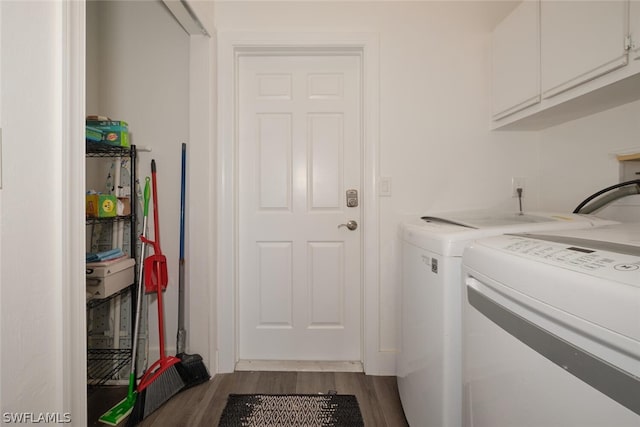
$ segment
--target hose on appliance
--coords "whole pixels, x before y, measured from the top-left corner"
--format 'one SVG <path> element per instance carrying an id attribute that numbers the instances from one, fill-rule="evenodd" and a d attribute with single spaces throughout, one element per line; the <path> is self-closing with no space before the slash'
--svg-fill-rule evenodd
<path id="1" fill-rule="evenodd" d="M 574 209 L 573 213 L 589 214 L 618 199 L 631 195 L 640 194 L 640 179 L 632 180 L 619 183 L 603 189 L 595 193 L 588 197 L 583 201 Z M 608 195 L 607 195 L 587 206 L 591 201 L 600 196 L 614 190 L 618 190 Z"/>

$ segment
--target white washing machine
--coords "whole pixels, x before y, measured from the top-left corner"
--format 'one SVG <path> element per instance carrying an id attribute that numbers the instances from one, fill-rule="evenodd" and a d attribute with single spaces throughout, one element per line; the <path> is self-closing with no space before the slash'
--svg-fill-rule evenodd
<path id="1" fill-rule="evenodd" d="M 592 227 L 612 223 L 587 215 L 539 213 L 524 214 L 476 211 L 444 214 L 437 217 L 425 217 L 402 225 L 403 244 L 402 248 L 403 270 L 401 305 L 401 342 L 397 362 L 397 381 L 405 416 L 412 427 L 460 427 L 462 418 L 461 385 L 461 259 L 464 247 L 470 240 L 506 233 Z"/>
<path id="2" fill-rule="evenodd" d="M 601 218 L 614 220 L 620 222 L 636 222 L 640 221 L 640 195 L 632 195 L 617 200 L 595 211 L 594 214 Z"/>
<path id="3" fill-rule="evenodd" d="M 640 223 L 626 223 L 598 228 L 545 233 L 541 235 L 509 235 L 486 238 L 470 244 L 463 256 L 463 278 L 465 286 L 464 325 L 464 425 L 475 427 L 531 427 L 640 426 Z"/>

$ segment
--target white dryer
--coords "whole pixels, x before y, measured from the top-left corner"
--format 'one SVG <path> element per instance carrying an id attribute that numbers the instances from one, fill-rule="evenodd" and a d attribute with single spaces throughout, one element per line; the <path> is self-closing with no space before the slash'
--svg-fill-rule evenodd
<path id="1" fill-rule="evenodd" d="M 594 227 L 612 223 L 587 215 L 540 213 L 521 214 L 475 211 L 451 213 L 419 219 L 402 225 L 402 262 L 403 276 L 401 290 L 401 342 L 397 362 L 397 381 L 405 416 L 412 427 L 460 427 L 462 418 L 461 329 L 461 259 L 464 247 L 470 241 L 484 237 L 508 233 Z"/>
<path id="2" fill-rule="evenodd" d="M 531 427 L 640 426 L 640 223 L 626 223 L 598 228 L 529 235 L 509 235 L 486 238 L 470 244 L 463 254 L 464 288 L 464 425 L 476 427 Z"/>

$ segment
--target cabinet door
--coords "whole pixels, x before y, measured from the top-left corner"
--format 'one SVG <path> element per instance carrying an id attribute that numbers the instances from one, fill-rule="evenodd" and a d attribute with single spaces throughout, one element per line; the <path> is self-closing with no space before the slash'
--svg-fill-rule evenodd
<path id="1" fill-rule="evenodd" d="M 634 60 L 640 60 L 640 0 L 631 0 L 630 5 L 630 26 L 631 58 Z"/>
<path id="2" fill-rule="evenodd" d="M 539 72 L 540 66 L 539 23 L 539 1 L 524 1 L 496 27 L 492 35 L 492 56 L 493 68 L 492 72 L 493 86 L 493 119 L 499 119 L 540 102 L 540 77 Z"/>
<path id="3" fill-rule="evenodd" d="M 541 54 L 542 88 L 543 98 L 549 98 L 627 64 L 625 43 L 628 0 L 580 1 L 559 1 L 541 0 Z"/>

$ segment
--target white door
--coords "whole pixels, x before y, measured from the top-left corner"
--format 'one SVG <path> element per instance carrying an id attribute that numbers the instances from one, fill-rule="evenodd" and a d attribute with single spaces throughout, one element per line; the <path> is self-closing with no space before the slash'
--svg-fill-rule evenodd
<path id="1" fill-rule="evenodd" d="M 361 206 L 347 207 L 346 190 L 356 190 L 360 200 L 361 100 L 360 59 L 355 56 L 304 55 L 243 56 L 239 60 L 239 173 L 239 358 L 243 360 L 292 360 L 361 361 Z M 356 220 L 358 227 L 354 231 L 338 225 Z"/>

